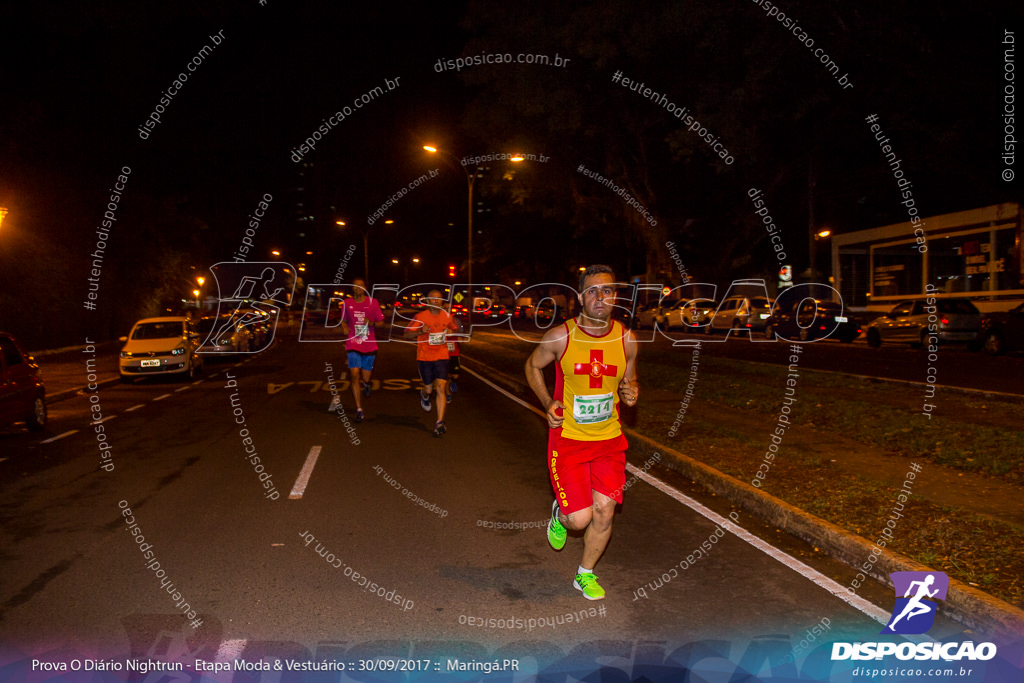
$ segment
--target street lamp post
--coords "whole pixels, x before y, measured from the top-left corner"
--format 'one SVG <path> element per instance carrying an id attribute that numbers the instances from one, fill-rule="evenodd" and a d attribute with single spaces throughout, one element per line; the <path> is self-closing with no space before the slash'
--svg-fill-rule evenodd
<path id="1" fill-rule="evenodd" d="M 473 261 L 472 254 L 473 226 L 473 188 L 477 173 L 476 167 L 471 173 L 466 166 L 459 163 L 460 167 L 466 175 L 468 188 L 467 197 L 467 286 L 469 301 L 468 306 L 471 311 L 473 307 L 474 299 L 472 292 L 472 265 Z M 455 162 L 459 160 L 452 154 L 431 145 L 424 145 L 423 149 L 430 153 L 441 153 Z M 526 158 L 519 153 L 509 154 L 509 160 L 513 162 L 521 162 Z"/>
<path id="2" fill-rule="evenodd" d="M 402 260 L 395 258 L 391 260 L 392 264 L 397 265 L 403 265 L 403 278 L 402 283 L 404 286 L 408 286 L 409 282 L 408 274 L 410 262 L 416 265 L 420 264 L 420 260 L 417 256 L 410 259 L 403 258 Z"/>
<path id="3" fill-rule="evenodd" d="M 368 267 L 368 244 L 369 226 L 359 228 L 363 238 L 364 256 L 364 282 L 369 282 Z M 342 227 L 346 227 L 346 222 L 342 220 L 337 220 L 336 224 Z M 389 225 L 393 224 L 395 220 L 389 219 L 384 221 L 384 224 Z"/>
<path id="4" fill-rule="evenodd" d="M 459 164 L 466 176 L 468 189 L 467 196 L 467 285 L 470 309 L 472 306 L 473 301 L 472 288 L 472 241 L 473 229 L 472 225 L 473 211 L 473 191 L 474 183 L 477 175 L 475 167 L 471 174 L 466 166 Z M 456 161 L 456 158 L 450 153 L 439 149 L 430 145 L 424 145 L 423 149 L 430 153 L 440 153 Z"/>
<path id="5" fill-rule="evenodd" d="M 197 276 L 196 280 L 198 287 L 194 292 L 196 296 L 197 310 L 201 312 L 202 308 L 201 295 L 201 290 L 206 279 L 202 276 Z"/>

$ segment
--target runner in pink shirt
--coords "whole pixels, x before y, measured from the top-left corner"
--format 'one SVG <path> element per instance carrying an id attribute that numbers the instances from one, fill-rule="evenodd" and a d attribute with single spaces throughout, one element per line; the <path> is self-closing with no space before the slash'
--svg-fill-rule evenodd
<path id="1" fill-rule="evenodd" d="M 374 327 L 381 325 L 384 319 L 379 304 L 375 298 L 369 297 L 365 282 L 361 279 L 353 279 L 353 298 L 346 299 L 342 319 L 343 332 L 346 336 L 346 347 L 351 384 L 356 406 L 356 422 L 362 422 L 365 416 L 362 404 L 362 397 L 370 398 L 371 392 L 371 377 L 378 348 Z M 332 401 L 331 410 L 335 409 L 335 405 Z"/>

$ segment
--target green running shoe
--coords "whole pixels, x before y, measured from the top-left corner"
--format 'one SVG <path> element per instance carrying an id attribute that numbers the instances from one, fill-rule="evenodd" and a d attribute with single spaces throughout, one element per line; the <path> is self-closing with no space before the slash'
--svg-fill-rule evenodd
<path id="1" fill-rule="evenodd" d="M 605 591 L 597 582 L 597 577 L 592 573 L 584 573 L 576 575 L 573 585 L 576 589 L 581 591 L 584 597 L 589 600 L 599 600 L 605 598 Z"/>
<path id="2" fill-rule="evenodd" d="M 558 518 L 558 505 L 557 500 L 553 502 L 552 510 L 552 514 L 547 527 L 547 536 L 549 543 L 555 550 L 559 550 L 563 548 L 566 542 L 567 532 L 565 528 L 560 522 Z"/>

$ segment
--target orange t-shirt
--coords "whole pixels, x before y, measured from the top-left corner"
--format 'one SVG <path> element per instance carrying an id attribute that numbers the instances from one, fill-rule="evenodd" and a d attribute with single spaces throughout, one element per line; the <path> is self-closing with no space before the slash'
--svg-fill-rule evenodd
<path id="1" fill-rule="evenodd" d="M 417 361 L 426 361 L 445 360 L 449 358 L 446 336 L 446 331 L 459 329 L 447 312 L 442 310 L 435 314 L 428 309 L 417 313 L 414 317 L 409 329 L 425 328 L 426 331 L 417 337 Z"/>

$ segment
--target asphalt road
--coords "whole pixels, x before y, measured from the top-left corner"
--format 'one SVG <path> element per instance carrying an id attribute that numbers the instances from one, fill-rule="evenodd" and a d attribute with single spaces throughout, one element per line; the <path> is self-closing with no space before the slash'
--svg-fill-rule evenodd
<path id="1" fill-rule="evenodd" d="M 639 481 L 628 489 L 608 551 L 596 569 L 609 598 L 588 603 L 570 586 L 583 543 L 574 537 L 559 554 L 547 545 L 543 527 L 552 499 L 544 462 L 546 427 L 535 414 L 472 376 L 464 375 L 447 419 L 449 432 L 442 440 L 432 437 L 433 416 L 419 409 L 413 348 L 401 343 L 383 344 L 366 423 L 346 425 L 328 410 L 331 373 L 350 415 L 355 412 L 343 375 L 342 345 L 288 340 L 239 364 L 212 365 L 198 383 L 156 381 L 109 387 L 98 394 L 112 456 L 101 458 L 85 395 L 54 405 L 54 421 L 78 432 L 44 443 L 24 432 L 3 436 L 6 461 L 0 462 L 0 548 L 0 634 L 5 662 L 24 656 L 54 659 L 72 652 L 92 657 L 134 656 L 186 661 L 281 656 L 302 658 L 429 657 L 517 658 L 527 666 L 554 666 L 570 655 L 591 663 L 601 655 L 635 663 L 661 660 L 675 648 L 677 663 L 706 647 L 729 659 L 770 650 L 777 660 L 825 618 L 830 640 L 878 639 L 879 623 L 802 575 L 663 492 Z M 788 538 L 775 543 L 846 586 L 852 572 Z M 288 498 L 315 451 L 319 451 L 301 498 Z M 863 593 L 887 611 L 892 593 L 876 585 Z M 710 551 L 673 575 L 669 572 L 714 536 Z M 247 435 L 261 460 L 263 479 L 245 453 Z M 687 491 L 728 515 L 729 507 L 707 495 Z M 936 637 L 960 630 L 945 621 L 930 632 Z M 770 537 L 753 519 L 739 518 L 740 525 Z M 134 541 L 136 528 L 150 549 Z M 496 530 L 491 523 L 525 527 Z M 195 610 L 191 623 L 180 615 Z"/>

